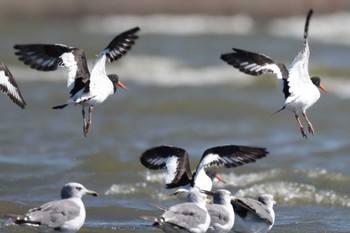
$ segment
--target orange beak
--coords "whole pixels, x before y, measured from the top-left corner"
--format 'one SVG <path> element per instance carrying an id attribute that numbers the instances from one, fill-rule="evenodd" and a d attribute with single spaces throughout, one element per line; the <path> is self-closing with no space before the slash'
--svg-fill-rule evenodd
<path id="1" fill-rule="evenodd" d="M 118 81 L 117 84 L 118 86 L 127 91 L 128 91 L 128 89 L 122 82 Z"/>
<path id="2" fill-rule="evenodd" d="M 215 178 L 216 178 L 221 182 L 225 184 L 226 184 L 225 180 L 220 176 L 217 174 L 216 174 Z"/>
<path id="3" fill-rule="evenodd" d="M 328 93 L 328 92 L 325 87 L 324 87 L 321 83 L 319 87 L 323 92 Z"/>

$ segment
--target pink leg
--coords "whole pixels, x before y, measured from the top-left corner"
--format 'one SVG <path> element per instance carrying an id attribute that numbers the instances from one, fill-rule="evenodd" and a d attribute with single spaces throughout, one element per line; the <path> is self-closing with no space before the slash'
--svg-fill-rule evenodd
<path id="1" fill-rule="evenodd" d="M 302 137 L 307 139 L 307 136 L 301 123 L 299 116 L 296 114 L 295 113 L 295 117 L 297 121 L 297 122 L 299 125 L 301 131 Z"/>
<path id="2" fill-rule="evenodd" d="M 303 115 L 308 125 L 309 134 L 310 132 L 313 136 L 314 134 L 314 129 L 306 114 L 305 110 L 303 113 Z"/>
<path id="3" fill-rule="evenodd" d="M 87 124 L 85 116 L 85 111 L 83 106 L 82 110 L 83 122 L 83 132 L 85 137 L 86 137 L 87 131 Z"/>
<path id="4" fill-rule="evenodd" d="M 93 106 L 89 106 L 89 116 L 88 121 L 86 127 L 86 132 L 85 137 L 86 135 L 89 131 L 92 121 L 92 116 Z"/>

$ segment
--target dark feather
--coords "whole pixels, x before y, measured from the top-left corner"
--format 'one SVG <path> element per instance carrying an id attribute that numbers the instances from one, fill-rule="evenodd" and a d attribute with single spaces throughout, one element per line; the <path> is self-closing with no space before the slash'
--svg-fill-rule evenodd
<path id="1" fill-rule="evenodd" d="M 110 63 L 117 60 L 127 53 L 135 43 L 135 40 L 139 38 L 137 34 L 136 34 L 140 29 L 139 27 L 135 27 L 120 34 L 113 39 L 105 49 L 106 50 L 108 50 L 106 54 L 106 55 L 109 59 Z"/>

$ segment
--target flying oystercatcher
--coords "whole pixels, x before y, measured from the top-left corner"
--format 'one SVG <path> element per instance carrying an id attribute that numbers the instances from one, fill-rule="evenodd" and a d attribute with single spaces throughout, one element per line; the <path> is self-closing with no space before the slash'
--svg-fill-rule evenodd
<path id="1" fill-rule="evenodd" d="M 304 138 L 308 138 L 298 115 L 302 114 L 306 121 L 308 126 L 308 130 L 310 134 L 314 135 L 314 128 L 307 116 L 306 110 L 314 104 L 319 99 L 320 95 L 318 88 L 327 93 L 327 91 L 321 83 L 321 79 L 318 77 L 312 77 L 310 78 L 308 70 L 308 63 L 310 52 L 308 42 L 308 28 L 310 19 L 314 11 L 310 10 L 307 15 L 304 32 L 304 47 L 291 62 L 288 68 L 282 63 L 280 63 L 263 54 L 233 48 L 234 53 L 222 54 L 221 59 L 244 73 L 256 76 L 267 73 L 272 73 L 276 75 L 276 77 L 282 81 L 282 90 L 285 97 L 285 101 L 283 107 L 275 113 L 285 109 L 293 112 L 300 127 L 301 133 Z"/>
<path id="2" fill-rule="evenodd" d="M 90 75 L 88 68 L 85 54 L 82 49 L 75 48 L 60 44 L 19 44 L 14 46 L 15 53 L 24 64 L 28 65 L 32 68 L 41 71 L 53 71 L 60 67 L 65 67 L 68 72 L 68 81 L 67 88 L 69 89 L 70 97 L 64 104 L 53 107 L 55 109 L 61 109 L 70 104 L 78 105 L 82 105 L 83 125 L 83 132 L 86 137 L 89 131 L 91 123 L 91 118 L 94 105 L 104 102 L 108 97 L 116 92 L 118 86 L 126 90 L 128 89 L 119 81 L 118 75 L 114 74 L 106 74 L 105 65 L 107 57 L 110 62 L 116 61 L 128 52 L 135 43 L 138 38 L 137 32 L 140 30 L 138 26 L 120 34 L 114 38 L 104 50 L 100 52 L 95 61 Z M 85 107 L 89 108 L 89 115 L 88 119 L 85 118 Z"/>

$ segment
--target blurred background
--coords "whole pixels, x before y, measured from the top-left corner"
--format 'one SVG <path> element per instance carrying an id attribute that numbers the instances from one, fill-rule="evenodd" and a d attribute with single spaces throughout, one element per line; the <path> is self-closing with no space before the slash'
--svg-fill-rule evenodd
<path id="1" fill-rule="evenodd" d="M 188 150 L 193 170 L 204 150 L 210 147 L 227 144 L 236 144 L 267 147 L 271 154 L 255 163 L 232 169 L 218 168 L 219 172 L 227 182 L 225 186 L 216 183 L 213 189 L 225 187 L 238 196 L 256 197 L 261 193 L 267 192 L 273 194 L 279 204 L 276 208 L 276 223 L 271 232 L 348 232 L 349 224 L 350 141 L 349 136 L 350 58 L 350 2 L 337 0 L 256 1 L 234 0 L 171 1 L 153 0 L 132 1 L 122 0 L 64 0 L 56 1 L 34 0 L 0 0 L 0 59 L 7 64 L 19 85 L 28 105 L 25 110 L 18 109 L 4 94 L 0 96 L 1 116 L 0 133 L 0 214 L 9 213 L 20 214 L 41 203 L 58 198 L 59 191 L 66 182 L 76 181 L 101 194 L 100 198 L 84 198 L 87 208 L 87 220 L 80 232 L 154 232 L 153 227 L 137 216 L 161 214 L 148 203 L 168 206 L 180 202 L 164 189 L 164 174 L 160 171 L 149 171 L 139 163 L 139 156 L 148 148 L 164 144 L 181 147 Z M 51 110 L 52 106 L 63 103 L 69 97 L 66 88 L 67 73 L 63 69 L 53 72 L 40 72 L 23 65 L 14 54 L 13 45 L 24 43 L 59 43 L 84 49 L 90 69 L 96 55 L 118 34 L 135 26 L 140 26 L 139 40 L 128 54 L 116 62 L 107 65 L 107 73 L 117 73 L 130 91 L 119 90 L 101 105 L 95 107 L 91 131 L 87 138 L 82 135 L 81 106 L 71 106 L 61 110 Z M 307 111 L 315 129 L 315 135 L 303 140 L 292 113 L 285 111 L 272 116 L 281 106 L 284 100 L 276 80 L 270 75 L 255 77 L 242 74 L 219 59 L 221 54 L 230 52 L 232 47 L 263 53 L 287 65 L 302 48 L 305 17 L 311 7 L 314 11 L 309 30 L 310 57 L 309 74 L 320 76 L 329 94 L 322 93 L 319 101 Z M 0 232 L 29 232 L 26 228 L 16 227 L 6 218 L 0 221 Z"/>
<path id="2" fill-rule="evenodd" d="M 245 14 L 250 14 L 256 18 L 269 18 L 278 16 L 280 17 L 293 15 L 302 13 L 307 9 L 313 7 L 318 13 L 327 13 L 348 10 L 350 3 L 345 0 L 308 0 L 306 1 L 300 0 L 285 2 L 280 2 L 275 0 L 257 1 L 250 1 L 238 0 L 228 1 L 222 0 L 212 1 L 208 0 L 196 1 L 189 1 L 183 0 L 175 1 L 147 0 L 141 1 L 111 0 L 106 0 L 102 2 L 91 0 L 78 0 L 74 1 L 66 0 L 52 2 L 48 2 L 44 0 L 34 0 L 30 2 L 23 2 L 19 0 L 3 0 L 1 10 L 2 17 L 14 16 L 43 18 L 48 17 L 68 17 L 75 18 L 84 17 L 88 15 L 103 15 L 101 16 L 120 14 L 124 15 L 133 14 L 139 15 L 166 14 L 206 14 L 222 16 L 222 15 Z"/>

